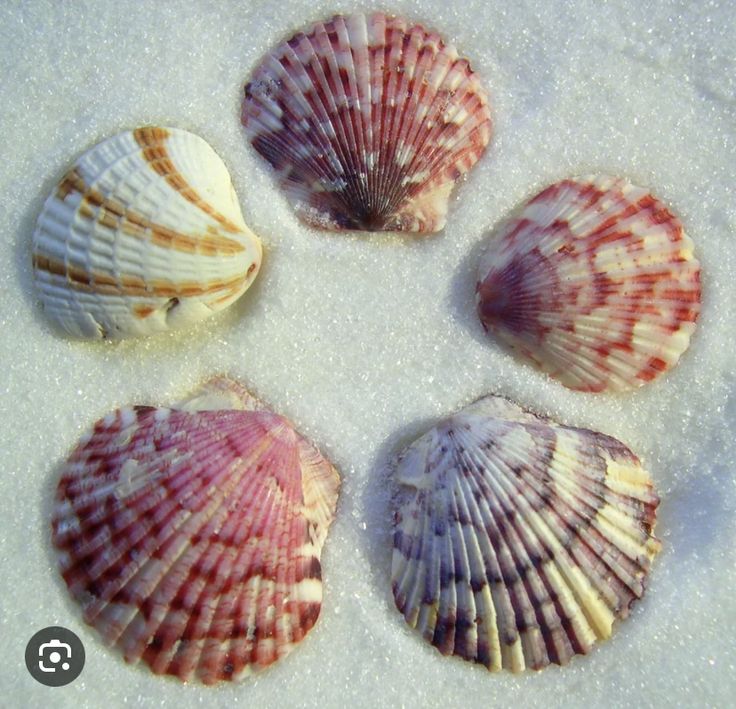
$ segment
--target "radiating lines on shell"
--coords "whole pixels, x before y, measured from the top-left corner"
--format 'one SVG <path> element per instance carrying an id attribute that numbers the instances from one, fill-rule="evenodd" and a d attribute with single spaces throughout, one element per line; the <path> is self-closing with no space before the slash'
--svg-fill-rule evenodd
<path id="1" fill-rule="evenodd" d="M 430 232 L 443 228 L 449 194 L 456 179 L 470 169 L 483 152 L 490 137 L 490 118 L 485 93 L 465 60 L 436 34 L 397 18 L 377 13 L 370 15 L 339 16 L 297 34 L 266 56 L 246 84 L 242 119 L 252 145 L 277 171 L 284 191 L 300 217 L 315 226 L 336 230 L 349 229 Z"/>
<path id="2" fill-rule="evenodd" d="M 566 664 L 574 654 L 587 653 L 597 640 L 609 637 L 616 618 L 626 618 L 631 603 L 642 595 L 649 566 L 660 545 L 652 535 L 658 500 L 638 459 L 616 439 L 590 431 L 565 427 L 529 414 L 505 400 L 488 396 L 443 422 L 416 441 L 399 457 L 396 468 L 395 528 L 392 582 L 396 604 L 406 621 L 441 651 L 485 665 L 489 670 L 539 668 L 551 663 Z"/>
<path id="3" fill-rule="evenodd" d="M 123 337 L 149 334 L 175 327 L 183 327 L 231 304 L 248 288 L 256 276 L 263 256 L 260 241 L 244 224 L 226 167 L 208 144 L 195 135 L 178 129 L 147 127 L 115 135 L 84 153 L 66 174 L 44 205 L 34 233 L 33 260 L 37 289 L 49 318 L 72 337 Z M 209 196 L 207 202 L 201 197 L 200 189 Z"/>
<path id="4" fill-rule="evenodd" d="M 673 367 L 688 346 L 700 308 L 700 265 L 693 253 L 693 245 L 676 216 L 646 190 L 632 185 L 623 179 L 604 176 L 589 176 L 561 181 L 541 191 L 491 237 L 479 264 L 476 297 L 479 316 L 485 329 L 540 368 L 569 387 L 585 391 L 620 391 L 638 386 Z"/>
<path id="5" fill-rule="evenodd" d="M 59 552 L 61 571 L 73 597 L 83 606 L 85 620 L 96 628 L 108 644 L 117 645 L 128 662 L 144 661 L 156 673 L 165 673 L 210 684 L 225 679 L 237 679 L 264 668 L 286 654 L 306 635 L 318 618 L 322 594 L 319 555 L 334 513 L 339 479 L 333 467 L 281 417 L 267 412 L 236 384 L 218 378 L 184 403 L 186 409 L 141 407 L 122 410 L 99 421 L 71 455 L 61 474 L 53 523 L 53 541 Z M 211 409 L 214 400 L 232 403 L 234 409 Z"/>

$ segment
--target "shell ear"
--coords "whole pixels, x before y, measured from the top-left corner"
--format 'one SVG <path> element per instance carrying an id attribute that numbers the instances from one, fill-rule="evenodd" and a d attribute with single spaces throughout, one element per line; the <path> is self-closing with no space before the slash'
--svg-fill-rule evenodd
<path id="1" fill-rule="evenodd" d="M 300 219 L 315 227 L 333 230 L 436 232 L 444 227 L 450 194 L 457 179 L 471 169 L 486 149 L 492 132 L 487 94 L 467 62 L 437 34 L 400 18 L 377 14 L 338 16 L 300 32 L 271 51 L 255 70 L 246 86 L 241 118 L 252 147 L 277 171 L 281 186 Z"/>
<path id="2" fill-rule="evenodd" d="M 396 605 L 409 625 L 446 655 L 455 655 L 484 665 L 490 670 L 508 669 L 514 671 L 567 663 L 575 654 L 586 653 L 600 640 L 610 636 L 616 619 L 627 617 L 631 603 L 643 595 L 646 578 L 661 543 L 652 534 L 659 500 L 638 458 L 620 442 L 597 432 L 563 426 L 526 412 L 508 400 L 487 397 L 442 422 L 418 439 L 399 457 L 395 477 L 397 485 L 392 573 L 392 587 Z"/>
<path id="3" fill-rule="evenodd" d="M 95 628 L 108 645 L 115 645 L 130 663 L 143 660 L 155 674 L 171 674 L 182 680 L 196 679 L 206 684 L 237 679 L 263 669 L 287 654 L 307 635 L 319 616 L 322 596 L 320 554 L 335 511 L 340 479 L 334 467 L 282 417 L 251 405 L 256 401 L 237 383 L 222 378 L 208 382 L 200 393 L 190 398 L 192 409 L 141 407 L 121 409 L 98 421 L 69 457 L 62 470 L 52 522 L 53 542 L 59 554 L 60 570 L 73 598 L 83 607 L 85 621 Z M 226 406 L 222 409 L 210 408 L 218 397 Z"/>
<path id="4" fill-rule="evenodd" d="M 485 328 L 526 359 L 570 388 L 585 391 L 619 391 L 641 386 L 674 366 L 687 348 L 701 308 L 700 265 L 679 219 L 658 199 L 624 179 L 600 175 L 564 180 L 547 188 L 531 200 L 491 238 L 479 264 L 476 294 L 478 314 Z"/>
<path id="5" fill-rule="evenodd" d="M 46 314 L 61 331 L 73 337 L 118 339 L 186 327 L 230 305 L 245 292 L 257 275 L 262 259 L 261 243 L 243 221 L 227 168 L 211 147 L 198 136 L 175 128 L 146 127 L 118 134 L 91 148 L 76 161 L 46 201 L 38 218 L 33 239 L 34 280 Z"/>

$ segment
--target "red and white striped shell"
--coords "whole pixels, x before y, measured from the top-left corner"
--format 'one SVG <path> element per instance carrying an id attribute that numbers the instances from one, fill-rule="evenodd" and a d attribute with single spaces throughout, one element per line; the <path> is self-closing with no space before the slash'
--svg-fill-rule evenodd
<path id="1" fill-rule="evenodd" d="M 676 216 L 647 190 L 616 177 L 590 176 L 557 182 L 529 201 L 491 240 L 479 263 L 477 290 L 478 313 L 483 325 L 525 358 L 572 389 L 587 391 L 618 391 L 640 386 L 674 366 L 689 344 L 700 309 L 700 265 L 693 252 L 693 245 Z"/>
<path id="2" fill-rule="evenodd" d="M 405 620 L 444 655 L 456 655 L 487 667 L 490 671 L 539 669 L 551 664 L 565 665 L 574 655 L 588 653 L 596 642 L 611 635 L 615 621 L 628 616 L 631 604 L 642 596 L 652 560 L 661 547 L 652 533 L 659 501 L 638 458 L 619 441 L 597 432 L 563 426 L 525 411 L 505 399 L 489 396 L 453 415 L 419 438 L 400 455 L 396 468 L 395 523 L 392 580 L 394 599 Z"/>
<path id="3" fill-rule="evenodd" d="M 119 647 L 128 663 L 143 660 L 155 673 L 175 675 L 184 681 L 195 677 L 206 684 L 235 679 L 262 669 L 289 653 L 314 625 L 320 613 L 322 594 L 320 555 L 335 509 L 340 478 L 331 464 L 283 418 L 264 409 L 243 388 L 231 381 L 217 378 L 188 401 L 170 408 L 139 407 L 120 409 L 98 421 L 69 457 L 61 473 L 53 519 L 53 542 L 59 553 L 61 572 L 74 599 L 82 605 L 86 622 L 95 627 L 107 644 Z"/>
<path id="4" fill-rule="evenodd" d="M 252 283 L 260 268 L 262 252 L 260 239 L 245 225 L 227 168 L 212 148 L 200 137 L 176 128 L 146 127 L 118 134 L 94 146 L 77 160 L 47 199 L 38 218 L 33 240 L 34 280 L 46 314 L 60 330 L 73 337 L 118 339 L 187 326 L 235 302 Z"/>
<path id="5" fill-rule="evenodd" d="M 477 162 L 490 140 L 491 124 L 487 95 L 466 59 L 434 32 L 400 18 L 376 13 L 339 16 L 300 32 L 270 52 L 256 69 L 246 87 L 241 119 L 254 149 L 277 171 L 282 188 L 299 217 L 313 226 L 333 230 L 436 232 L 444 227 L 450 193 L 456 180 Z"/>

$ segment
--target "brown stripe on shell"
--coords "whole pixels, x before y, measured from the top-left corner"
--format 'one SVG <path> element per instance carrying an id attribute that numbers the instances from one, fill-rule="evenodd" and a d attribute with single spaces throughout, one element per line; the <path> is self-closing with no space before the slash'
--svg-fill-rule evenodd
<path id="1" fill-rule="evenodd" d="M 89 272 L 85 269 L 37 254 L 33 254 L 33 265 L 37 270 L 65 278 L 69 285 L 79 291 L 90 293 L 102 293 L 110 295 L 164 297 L 204 295 L 226 290 L 230 295 L 240 289 L 247 276 L 241 274 L 226 280 L 217 280 L 206 283 L 186 282 L 177 283 L 159 280 L 145 281 L 138 276 L 122 275 L 119 280 L 105 273 L 93 271 Z M 142 318 L 146 316 L 139 313 Z"/>
<path id="2" fill-rule="evenodd" d="M 98 208 L 97 221 L 111 229 L 119 228 L 128 235 L 143 239 L 150 238 L 152 243 L 163 248 L 167 248 L 184 253 L 197 253 L 205 256 L 232 255 L 244 252 L 244 247 L 240 242 L 220 234 L 214 229 L 210 227 L 206 233 L 195 237 L 177 231 L 159 224 L 152 223 L 145 217 L 114 200 L 106 197 L 98 190 L 87 186 L 78 169 L 74 168 L 65 175 L 57 189 L 57 196 L 62 200 L 75 192 L 82 195 L 81 214 L 91 220 L 94 216 L 94 210 L 90 209 L 90 205 Z"/>
<path id="3" fill-rule="evenodd" d="M 168 130 L 156 127 L 143 127 L 134 131 L 133 135 L 136 141 L 142 149 L 142 154 L 144 158 L 155 172 L 166 180 L 169 185 L 188 201 L 196 206 L 216 221 L 227 231 L 231 233 L 240 233 L 240 228 L 215 209 L 192 188 L 183 176 L 177 169 L 166 150 L 165 143 L 169 136 Z"/>

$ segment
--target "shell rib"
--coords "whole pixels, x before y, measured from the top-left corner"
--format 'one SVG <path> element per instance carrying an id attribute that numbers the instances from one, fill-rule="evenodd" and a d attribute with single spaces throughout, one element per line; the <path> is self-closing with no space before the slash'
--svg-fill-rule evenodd
<path id="1" fill-rule="evenodd" d="M 245 226 L 227 168 L 209 145 L 196 135 L 174 128 L 147 127 L 118 134 L 96 145 L 77 160 L 46 201 L 37 222 L 33 240 L 34 280 L 46 314 L 64 333 L 77 338 L 120 338 L 150 334 L 172 328 L 184 327 L 230 305 L 241 296 L 257 276 L 262 256 L 260 240 Z"/>
<path id="2" fill-rule="evenodd" d="M 333 466 L 283 418 L 266 410 L 237 383 L 217 378 L 188 400 L 171 408 L 136 407 L 118 410 L 97 422 L 81 441 L 62 469 L 53 518 L 53 542 L 59 553 L 61 572 L 72 596 L 83 608 L 85 621 L 95 627 L 107 644 L 117 646 L 131 664 L 141 659 L 157 674 L 172 674 L 185 681 L 194 677 L 206 684 L 237 679 L 264 668 L 289 653 L 314 625 L 320 613 L 322 594 L 320 555 L 336 506 L 339 478 Z"/>
<path id="3" fill-rule="evenodd" d="M 241 119 L 254 149 L 278 172 L 282 188 L 300 219 L 312 225 L 331 230 L 437 232 L 444 227 L 451 187 L 479 160 L 491 137 L 491 124 L 487 95 L 467 62 L 436 33 L 397 17 L 379 13 L 335 17 L 297 34 L 270 52 L 254 72 L 246 87 Z"/>
<path id="4" fill-rule="evenodd" d="M 661 545 L 652 535 L 658 501 L 648 476 L 635 455 L 617 440 L 593 431 L 566 427 L 527 412 L 507 400 L 490 395 L 454 415 L 418 439 L 399 456 L 395 473 L 397 485 L 392 581 L 395 603 L 409 625 L 446 655 L 456 655 L 494 670 L 540 669 L 552 663 L 564 665 L 576 654 L 588 652 L 597 641 L 610 636 L 615 619 L 627 617 L 632 602 L 642 596 L 650 564 Z"/>
<path id="5" fill-rule="evenodd" d="M 674 366 L 689 344 L 700 309 L 700 265 L 679 219 L 646 190 L 617 177 L 590 176 L 557 182 L 533 198 L 492 239 L 480 261 L 476 293 L 479 316 L 483 326 L 532 363 L 570 388 L 585 391 L 621 391 L 642 385 Z"/>

